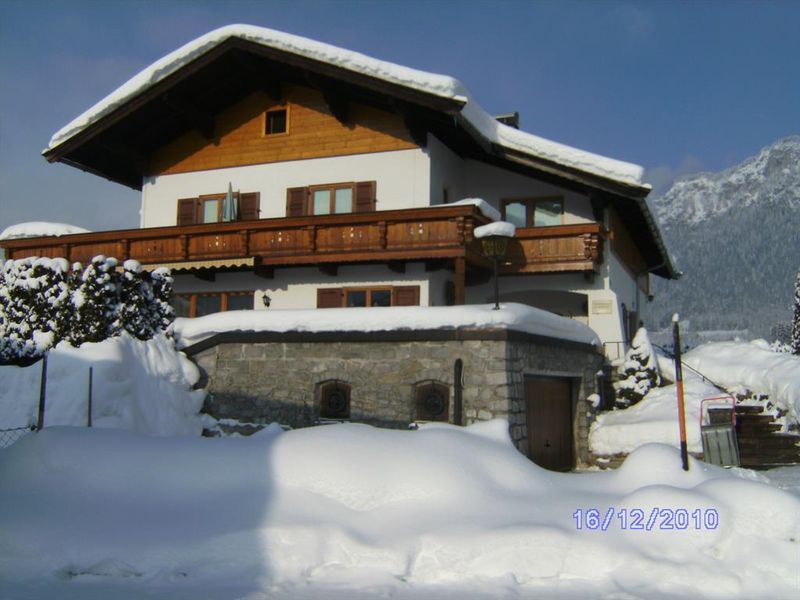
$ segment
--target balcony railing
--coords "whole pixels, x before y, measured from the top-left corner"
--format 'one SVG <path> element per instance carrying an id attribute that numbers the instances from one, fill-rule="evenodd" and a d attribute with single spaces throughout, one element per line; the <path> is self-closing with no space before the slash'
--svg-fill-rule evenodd
<path id="1" fill-rule="evenodd" d="M 515 241 L 509 244 L 505 263 L 502 269 L 503 273 L 548 273 L 586 271 L 595 271 L 602 261 L 603 239 L 603 228 L 595 222 L 586 224 L 553 226 L 517 229 Z"/>
<path id="2" fill-rule="evenodd" d="M 99 254 L 125 259 L 132 258 L 144 264 L 185 263 L 255 257 L 260 264 L 270 266 L 462 258 L 473 264 L 488 266 L 473 235 L 474 228 L 488 221 L 474 206 L 461 205 L 308 217 L 265 219 L 196 225 L 122 230 L 0 241 L 7 258 L 19 259 L 32 256 L 63 257 L 72 262 L 87 262 Z M 601 229 L 595 224 L 518 230 L 516 242 L 509 245 L 509 258 L 503 272 L 526 273 L 593 270 L 600 259 Z"/>

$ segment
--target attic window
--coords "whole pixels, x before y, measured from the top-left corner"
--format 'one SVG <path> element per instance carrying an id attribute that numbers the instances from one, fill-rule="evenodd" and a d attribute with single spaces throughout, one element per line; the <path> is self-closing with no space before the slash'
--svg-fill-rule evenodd
<path id="1" fill-rule="evenodd" d="M 285 134 L 288 130 L 288 115 L 286 107 L 281 109 L 267 110 L 265 124 L 265 134 L 270 135 Z"/>

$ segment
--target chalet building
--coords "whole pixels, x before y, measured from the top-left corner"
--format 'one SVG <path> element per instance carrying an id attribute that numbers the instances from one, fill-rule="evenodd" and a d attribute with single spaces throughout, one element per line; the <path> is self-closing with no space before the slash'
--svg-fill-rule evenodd
<path id="1" fill-rule="evenodd" d="M 629 340 L 650 289 L 649 276 L 677 276 L 645 198 L 651 188 L 642 182 L 640 167 L 557 144 L 520 131 L 518 114 L 489 117 L 456 79 L 413 70 L 294 36 L 251 26 L 228 26 L 201 37 L 153 64 L 54 135 L 44 154 L 48 161 L 65 163 L 143 192 L 139 228 L 3 241 L 7 259 L 39 255 L 86 261 L 98 254 L 137 259 L 149 268 L 166 265 L 174 271 L 177 313 L 192 317 L 225 310 L 410 305 L 482 304 L 492 300 L 491 267 L 472 231 L 498 216 L 460 198 L 480 198 L 518 228 L 501 265 L 501 300 L 525 303 L 585 322 L 608 344 Z"/>
<path id="2" fill-rule="evenodd" d="M 573 319 L 592 329 L 615 359 L 635 329 L 653 275 L 672 279 L 677 275 L 645 199 L 650 190 L 638 166 L 578 150 L 521 131 L 518 113 L 490 117 L 457 80 L 411 69 L 303 38 L 252 26 L 234 25 L 210 32 L 154 63 L 55 134 L 43 154 L 48 161 L 66 163 L 142 192 L 139 228 L 0 240 L 7 258 L 58 257 L 86 263 L 98 254 L 139 260 L 147 269 L 169 266 L 175 279 L 175 305 L 179 316 L 195 317 L 223 311 L 485 304 L 494 300 L 493 263 L 483 252 L 475 228 L 499 219 L 517 226 L 500 265 L 500 300 L 509 303 L 503 318 L 532 306 Z M 257 424 L 278 420 L 298 427 L 326 418 L 344 418 L 403 428 L 415 420 L 442 420 L 459 424 L 499 417 L 508 419 L 511 436 L 519 449 L 547 468 L 566 469 L 589 460 L 587 431 L 597 405 L 589 396 L 603 387 L 596 376 L 604 360 L 592 334 L 571 340 L 553 332 L 585 327 L 558 318 L 554 329 L 482 328 L 372 333 L 249 331 L 249 324 L 186 348 L 207 375 L 208 413 Z M 400 309 L 392 315 L 408 315 L 416 309 Z"/>

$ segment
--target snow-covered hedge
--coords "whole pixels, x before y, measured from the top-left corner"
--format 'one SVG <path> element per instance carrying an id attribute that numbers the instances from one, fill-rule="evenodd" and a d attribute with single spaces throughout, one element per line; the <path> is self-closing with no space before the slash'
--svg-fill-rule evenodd
<path id="1" fill-rule="evenodd" d="M 36 358 L 64 339 L 76 347 L 86 342 L 98 342 L 125 332 L 140 340 L 150 339 L 158 332 L 167 331 L 175 316 L 169 303 L 172 280 L 166 268 L 149 273 L 143 270 L 137 261 L 127 260 L 120 271 L 116 259 L 98 255 L 84 268 L 79 262 L 70 266 L 66 260 L 59 258 L 29 258 L 7 261 L 0 270 L 0 361 L 13 363 Z"/>

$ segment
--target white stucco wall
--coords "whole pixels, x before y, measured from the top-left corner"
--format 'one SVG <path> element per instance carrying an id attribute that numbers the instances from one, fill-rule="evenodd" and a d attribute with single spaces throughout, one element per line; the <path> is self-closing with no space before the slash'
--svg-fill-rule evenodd
<path id="1" fill-rule="evenodd" d="M 564 197 L 565 224 L 577 224 L 595 222 L 588 197 L 575 192 L 516 173 L 469 159 L 464 161 L 464 175 L 465 195 L 483 198 L 499 210 L 502 199 L 559 196 Z"/>
<path id="2" fill-rule="evenodd" d="M 445 304 L 445 282 L 449 279 L 447 271 L 427 272 L 422 263 L 408 263 L 406 273 L 397 273 L 382 265 L 364 265 L 340 267 L 336 276 L 323 273 L 316 267 L 276 268 L 274 279 L 259 278 L 251 273 L 234 273 L 218 274 L 214 282 L 203 281 L 191 275 L 176 275 L 174 287 L 176 293 L 197 293 L 217 291 L 255 291 L 254 308 L 265 309 L 262 298 L 265 293 L 270 299 L 270 309 L 294 309 L 317 308 L 317 288 L 336 287 L 353 287 L 415 285 L 420 286 L 420 306 L 441 305 Z"/>
<path id="3" fill-rule="evenodd" d="M 430 202 L 430 162 L 428 154 L 420 149 L 407 150 L 294 161 L 148 177 L 144 182 L 142 196 L 141 227 L 171 226 L 176 224 L 178 199 L 208 194 L 227 192 L 229 181 L 235 191 L 260 193 L 261 218 L 285 217 L 286 207 L 286 192 L 288 188 L 331 183 L 375 180 L 377 184 L 377 210 L 388 210 L 427 206 Z"/>
<path id="4" fill-rule="evenodd" d="M 469 196 L 464 185 L 464 161 L 433 135 L 428 134 L 428 145 L 427 150 L 430 160 L 430 196 L 432 205 L 443 202 L 443 190 L 448 189 L 448 200 L 452 202 Z"/>

